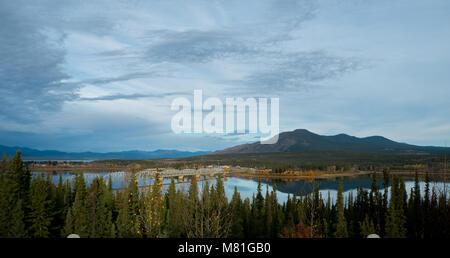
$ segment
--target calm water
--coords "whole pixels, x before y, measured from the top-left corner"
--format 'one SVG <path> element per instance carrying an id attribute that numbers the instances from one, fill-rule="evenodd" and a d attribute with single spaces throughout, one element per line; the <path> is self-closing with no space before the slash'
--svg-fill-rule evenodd
<path id="1" fill-rule="evenodd" d="M 300 192 L 307 194 L 312 192 L 315 183 L 304 180 L 297 180 L 292 182 L 276 180 L 261 180 L 262 190 L 264 196 L 268 186 L 270 192 L 274 184 L 276 184 L 277 190 L 277 196 L 280 203 L 286 202 L 288 195 L 292 196 L 294 194 L 299 195 Z M 256 196 L 258 182 L 257 180 L 232 177 L 228 177 L 224 183 L 226 195 L 230 201 L 235 185 L 240 193 L 242 199 L 251 198 L 254 193 Z M 368 175 L 353 177 L 344 177 L 343 186 L 344 196 L 348 196 L 352 192 L 356 197 L 357 188 L 361 186 L 366 189 L 371 189 L 371 177 Z M 320 195 L 326 200 L 329 192 L 332 203 L 336 200 L 337 190 L 339 181 L 336 179 L 317 179 Z M 117 173 L 112 176 L 113 189 L 120 189 L 125 187 L 130 176 L 126 173 Z M 430 186 L 435 188 L 437 192 L 445 191 L 449 194 L 450 182 L 444 183 L 442 180 L 436 179 L 430 183 Z M 87 185 L 96 177 L 102 177 L 107 181 L 111 173 L 86 173 L 84 174 Z M 404 177 L 406 189 L 409 195 L 410 189 L 414 187 L 414 180 L 410 177 Z M 185 178 L 183 183 L 177 183 L 177 188 L 183 191 L 188 191 L 189 185 L 189 179 Z M 215 183 L 215 179 L 207 179 L 201 178 L 199 185 L 200 192 L 204 184 L 208 181 L 210 185 Z M 153 183 L 153 179 L 141 179 L 137 182 L 140 187 Z M 72 174 L 62 174 L 63 181 L 74 181 L 74 175 Z M 163 190 L 167 190 L 170 183 L 170 179 L 163 179 Z M 53 183 L 57 184 L 59 181 L 59 175 L 52 175 Z M 425 188 L 425 182 L 420 182 L 421 193 L 423 193 Z M 378 182 L 380 190 L 383 191 L 381 178 Z"/>

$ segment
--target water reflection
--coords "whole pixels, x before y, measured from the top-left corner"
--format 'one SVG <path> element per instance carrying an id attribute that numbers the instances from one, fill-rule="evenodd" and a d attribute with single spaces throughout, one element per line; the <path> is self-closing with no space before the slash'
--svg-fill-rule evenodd
<path id="1" fill-rule="evenodd" d="M 338 179 L 318 179 L 314 181 L 299 180 L 293 181 L 271 180 L 260 180 L 262 187 L 262 193 L 264 197 L 268 188 L 270 192 L 275 184 L 278 201 L 282 203 L 286 201 L 289 195 L 297 194 L 297 197 L 301 193 L 305 194 L 310 194 L 313 190 L 316 181 L 319 187 L 319 192 L 325 201 L 330 196 L 332 203 L 336 200 L 338 184 Z M 228 177 L 224 183 L 225 191 L 228 198 L 230 200 L 236 186 L 242 199 L 250 198 L 257 193 L 258 180 L 233 177 Z M 347 199 L 350 192 L 356 197 L 357 189 L 361 186 L 370 191 L 372 182 L 369 174 L 353 177 L 344 177 L 343 187 L 344 195 Z M 115 173 L 112 182 L 113 189 L 123 189 L 128 184 L 129 174 L 125 173 L 119 174 Z M 450 187 L 450 183 L 445 183 L 440 179 L 434 179 L 430 186 L 435 188 L 438 193 L 444 191 L 449 191 Z M 84 176 L 88 186 L 95 177 L 103 177 L 107 182 L 112 173 L 104 173 L 85 173 Z M 190 179 L 186 176 L 181 183 L 177 181 L 176 189 L 187 192 L 190 184 Z M 210 186 L 215 184 L 217 180 L 207 177 L 201 177 L 199 183 L 200 194 L 204 184 L 208 182 Z M 411 177 L 404 177 L 407 194 L 414 186 L 414 179 Z M 153 179 L 148 178 L 138 179 L 138 186 L 143 187 L 153 183 Z M 74 180 L 74 174 L 61 174 L 63 182 L 69 181 L 70 182 Z M 163 181 L 163 191 L 168 189 L 171 179 L 165 178 Z M 53 183 L 59 184 L 59 175 L 51 175 Z M 384 191 L 382 180 L 380 178 L 377 180 L 380 191 Z M 422 194 L 425 189 L 425 182 L 420 181 L 420 185 Z"/>

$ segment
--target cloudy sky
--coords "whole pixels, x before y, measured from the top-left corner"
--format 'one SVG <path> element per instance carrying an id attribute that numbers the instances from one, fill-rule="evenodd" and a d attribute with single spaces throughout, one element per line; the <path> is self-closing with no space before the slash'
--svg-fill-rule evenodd
<path id="1" fill-rule="evenodd" d="M 171 149 L 188 150 L 215 150 L 255 140 L 252 135 L 217 135 L 173 134 L 170 122 L 175 112 L 169 108 L 173 99 L 182 96 L 192 99 L 193 89 L 202 89 L 205 96 L 223 97 L 280 97 L 280 131 L 302 128 L 321 134 L 330 135 L 342 133 L 358 136 L 382 135 L 397 141 L 421 145 L 449 145 L 450 139 L 450 0 L 413 1 L 409 0 L 281 0 L 207 0 L 203 1 L 141 0 L 99 0 L 93 1 L 59 0 L 0 1 L 0 144 L 67 151 L 106 151 Z"/>

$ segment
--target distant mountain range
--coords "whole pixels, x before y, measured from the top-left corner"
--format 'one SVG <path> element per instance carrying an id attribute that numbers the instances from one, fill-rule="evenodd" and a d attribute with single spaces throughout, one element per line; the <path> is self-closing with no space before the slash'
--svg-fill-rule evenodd
<path id="1" fill-rule="evenodd" d="M 144 151 L 134 150 L 130 151 L 102 153 L 92 152 L 64 152 L 53 150 L 39 150 L 22 147 L 9 147 L 0 145 L 0 155 L 4 153 L 8 156 L 12 156 L 15 155 L 17 150 L 21 150 L 23 159 L 28 160 L 102 160 L 121 159 L 125 160 L 146 159 L 173 158 L 180 158 L 189 157 L 207 154 L 209 152 L 193 152 L 173 150 L 166 150 Z"/>
<path id="2" fill-rule="evenodd" d="M 100 153 L 94 152 L 64 152 L 53 150 L 39 150 L 23 147 L 9 147 L 0 145 L 0 154 L 6 153 L 9 156 L 13 156 L 19 148 L 22 152 L 23 158 L 27 160 L 103 160 L 120 159 L 124 160 L 147 159 L 172 158 L 184 158 L 205 155 L 235 154 L 256 153 L 276 153 L 306 151 L 350 151 L 371 153 L 392 154 L 414 154 L 421 155 L 450 153 L 450 148 L 427 146 L 419 146 L 396 142 L 380 136 L 373 136 L 360 138 L 344 134 L 340 134 L 332 136 L 325 136 L 316 134 L 304 129 L 298 129 L 293 131 L 280 133 L 277 144 L 260 144 L 259 142 L 239 145 L 219 151 L 211 152 L 202 151 L 198 152 L 193 152 L 173 150 L 166 150 L 144 151 L 135 150 L 129 151 Z"/>
<path id="3" fill-rule="evenodd" d="M 248 144 L 244 144 L 218 151 L 210 153 L 211 155 L 222 154 L 260 153 L 290 152 L 305 151 L 352 151 L 373 153 L 396 154 L 418 154 L 422 155 L 433 154 L 450 153 L 450 148 L 426 146 L 419 146 L 396 142 L 380 136 L 373 136 L 360 138 L 344 134 L 340 134 L 332 136 L 325 136 L 316 134 L 304 129 L 298 129 L 293 131 L 280 133 L 277 144 L 260 144 L 259 142 Z"/>

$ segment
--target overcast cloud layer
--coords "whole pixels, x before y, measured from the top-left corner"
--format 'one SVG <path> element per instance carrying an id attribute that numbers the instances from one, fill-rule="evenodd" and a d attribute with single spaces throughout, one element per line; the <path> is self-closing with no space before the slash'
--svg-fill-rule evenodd
<path id="1" fill-rule="evenodd" d="M 345 133 L 357 136 L 382 135 L 397 141 L 423 145 L 445 145 L 450 143 L 450 74 L 447 70 L 450 66 L 450 2 L 446 0 L 421 1 L 301 0 L 208 1 L 136 0 L 61 1 L 53 0 L 30 1 L 0 1 L 0 144 L 67 151 L 106 151 L 171 149 L 188 150 L 215 150 L 255 140 L 255 135 L 174 135 L 170 128 L 170 119 L 175 112 L 170 110 L 171 100 L 181 96 L 192 98 L 193 89 L 203 89 L 204 96 L 225 97 L 280 97 L 280 130 L 284 131 L 302 128 L 321 134 Z"/>

